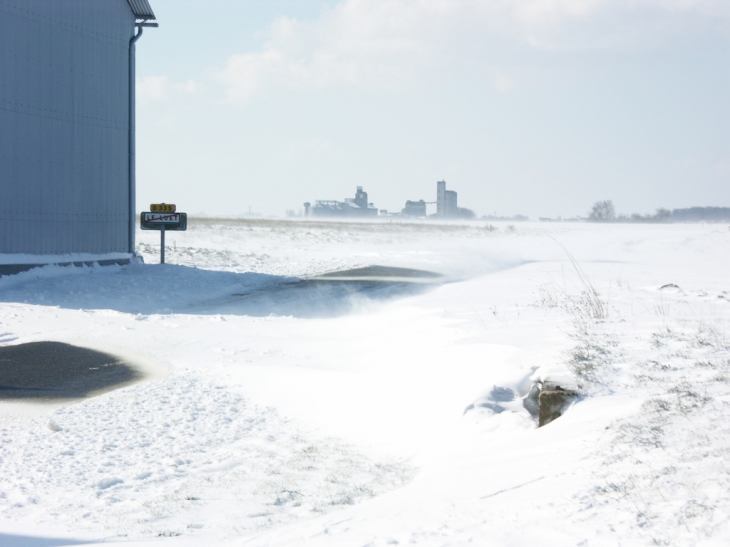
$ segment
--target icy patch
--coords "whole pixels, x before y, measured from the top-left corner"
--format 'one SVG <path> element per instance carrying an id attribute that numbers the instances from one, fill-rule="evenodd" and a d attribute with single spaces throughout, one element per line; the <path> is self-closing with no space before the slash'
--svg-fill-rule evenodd
<path id="1" fill-rule="evenodd" d="M 244 398 L 201 377 L 189 375 L 165 378 L 149 384 L 138 385 L 55 411 L 48 417 L 34 419 L 23 427 L 14 426 L 0 430 L 0 460 L 3 472 L 0 478 L 0 509 L 4 517 L 33 524 L 48 520 L 50 514 L 57 525 L 66 525 L 70 529 L 133 537 L 148 537 L 191 534 L 203 527 L 215 529 L 223 534 L 240 534 L 348 505 L 400 486 L 409 479 L 409 470 L 402 464 L 372 460 L 336 439 L 324 439 L 301 432 L 294 423 L 280 418 L 275 411 L 251 406 Z"/>

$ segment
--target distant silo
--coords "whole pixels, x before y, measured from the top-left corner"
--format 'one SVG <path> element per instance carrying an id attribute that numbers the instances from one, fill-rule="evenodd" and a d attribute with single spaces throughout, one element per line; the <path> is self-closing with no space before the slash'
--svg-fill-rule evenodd
<path id="1" fill-rule="evenodd" d="M 130 260 L 134 252 L 135 204 L 134 153 L 134 44 L 144 26 L 154 26 L 155 16 L 147 0 L 1 0 L 0 5 L 0 273 L 13 273 L 38 263 L 103 260 L 122 262 Z"/>
<path id="2" fill-rule="evenodd" d="M 445 216 L 446 206 L 446 182 L 442 180 L 443 181 L 437 181 L 437 216 L 440 217 Z"/>
<path id="3" fill-rule="evenodd" d="M 454 218 L 458 215 L 457 196 L 457 192 L 448 190 L 446 190 L 446 183 L 443 181 L 437 181 L 437 211 L 436 216 L 440 218 Z"/>
<path id="4" fill-rule="evenodd" d="M 444 216 L 449 217 L 453 217 L 457 216 L 458 209 L 457 198 L 457 192 L 448 190 L 446 190 L 445 195 L 445 207 Z"/>

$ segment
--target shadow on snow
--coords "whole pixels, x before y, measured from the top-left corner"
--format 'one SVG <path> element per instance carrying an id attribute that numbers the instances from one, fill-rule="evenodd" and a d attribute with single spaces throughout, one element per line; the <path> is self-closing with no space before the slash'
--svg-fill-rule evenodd
<path id="1" fill-rule="evenodd" d="M 58 547 L 84 545 L 92 542 L 69 539 L 61 538 L 54 538 L 42 537 L 19 535 L 0 533 L 0 545 L 7 547 Z"/>
<path id="2" fill-rule="evenodd" d="M 431 272 L 377 266 L 327 274 L 307 279 L 252 273 L 241 273 L 207 270 L 184 266 L 131 264 L 124 266 L 86 267 L 69 267 L 49 266 L 0 279 L 0 302 L 53 306 L 70 309 L 107 310 L 133 314 L 224 314 L 258 316 L 278 315 L 305 318 L 342 316 L 373 303 L 421 293 L 444 281 L 442 277 Z"/>

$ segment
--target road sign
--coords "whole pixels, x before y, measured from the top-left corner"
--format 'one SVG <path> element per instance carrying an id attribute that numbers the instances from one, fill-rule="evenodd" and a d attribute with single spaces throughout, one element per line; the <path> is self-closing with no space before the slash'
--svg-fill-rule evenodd
<path id="1" fill-rule="evenodd" d="M 174 212 L 141 212 L 141 230 L 159 230 L 161 237 L 161 252 L 160 263 L 165 264 L 165 235 L 166 231 L 185 231 L 187 228 L 187 214 Z M 174 211 L 175 205 L 171 205 Z"/>
<path id="2" fill-rule="evenodd" d="M 143 215 L 143 222 L 150 223 L 157 223 L 174 224 L 180 222 L 180 213 L 164 213 L 145 212 Z"/>
<path id="3" fill-rule="evenodd" d="M 167 204 L 164 203 L 160 204 L 150 204 L 150 212 L 159 212 L 172 213 L 176 212 L 176 204 Z"/>
<path id="4" fill-rule="evenodd" d="M 168 231 L 185 231 L 187 228 L 187 217 L 186 213 L 165 213 L 143 212 L 141 216 L 141 229 L 146 230 L 162 230 L 163 228 Z"/>

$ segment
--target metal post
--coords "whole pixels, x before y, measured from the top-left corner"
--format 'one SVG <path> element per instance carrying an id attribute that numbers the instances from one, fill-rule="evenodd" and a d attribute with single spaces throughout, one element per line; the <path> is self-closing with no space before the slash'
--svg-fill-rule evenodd
<path id="1" fill-rule="evenodd" d="M 165 263 L 165 225 L 164 222 L 161 226 L 161 256 L 160 263 L 163 264 Z"/>
<path id="2" fill-rule="evenodd" d="M 145 27 L 158 27 L 158 23 L 150 23 L 146 21 L 135 23 L 135 34 L 130 38 L 128 57 L 129 64 L 128 75 L 128 197 L 129 201 L 128 206 L 129 213 L 128 242 L 129 252 L 134 256 L 136 252 L 135 240 L 136 218 L 136 145 L 135 125 L 136 121 L 136 99 L 135 95 L 136 81 L 136 73 L 135 44 L 141 37 Z"/>
<path id="3" fill-rule="evenodd" d="M 135 81 L 135 43 L 142 36 L 143 30 L 143 26 L 136 26 L 136 32 L 130 40 L 129 45 L 129 61 L 128 116 L 128 197 L 129 201 L 128 205 L 130 222 L 129 227 L 128 244 L 130 253 L 134 256 L 135 250 L 135 231 L 136 207 L 135 192 L 136 188 L 135 173 Z"/>

